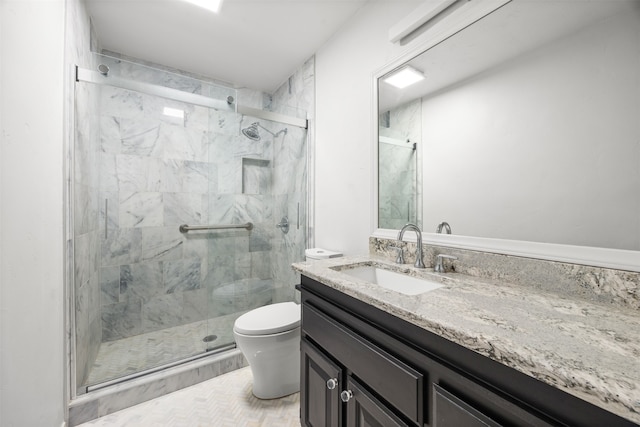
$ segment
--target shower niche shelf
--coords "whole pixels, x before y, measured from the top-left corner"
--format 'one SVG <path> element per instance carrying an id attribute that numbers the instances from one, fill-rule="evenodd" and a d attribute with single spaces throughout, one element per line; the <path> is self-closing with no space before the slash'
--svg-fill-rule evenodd
<path id="1" fill-rule="evenodd" d="M 242 157 L 242 194 L 255 194 L 260 195 L 265 194 L 269 194 L 271 189 L 272 175 L 271 163 L 270 160 L 253 158 L 246 158 Z"/>

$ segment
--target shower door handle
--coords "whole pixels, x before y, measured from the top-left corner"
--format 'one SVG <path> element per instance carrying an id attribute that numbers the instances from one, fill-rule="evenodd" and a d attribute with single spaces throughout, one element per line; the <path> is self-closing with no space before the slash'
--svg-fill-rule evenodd
<path id="1" fill-rule="evenodd" d="M 108 199 L 105 198 L 104 218 L 104 238 L 107 239 L 108 237 Z"/>

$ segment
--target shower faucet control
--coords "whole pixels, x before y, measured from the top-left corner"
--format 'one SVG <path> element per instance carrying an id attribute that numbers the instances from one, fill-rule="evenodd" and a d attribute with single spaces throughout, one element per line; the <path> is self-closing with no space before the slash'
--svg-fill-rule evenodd
<path id="1" fill-rule="evenodd" d="M 289 230 L 290 226 L 287 215 L 286 217 L 285 215 L 277 225 L 276 223 L 276 227 L 281 229 L 284 234 L 287 234 Z"/>

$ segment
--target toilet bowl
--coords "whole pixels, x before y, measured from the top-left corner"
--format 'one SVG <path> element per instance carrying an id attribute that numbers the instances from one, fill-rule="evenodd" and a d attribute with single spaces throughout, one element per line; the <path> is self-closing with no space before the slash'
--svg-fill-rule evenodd
<path id="1" fill-rule="evenodd" d="M 237 345 L 249 363 L 253 376 L 253 395 L 261 399 L 271 399 L 285 396 L 299 391 L 300 385 L 300 305 L 293 302 L 284 302 L 261 307 L 244 314 L 235 321 L 233 332 Z"/>
<path id="2" fill-rule="evenodd" d="M 235 321 L 233 331 L 237 346 L 246 358 L 253 374 L 253 395 L 261 399 L 272 399 L 281 397 L 300 391 L 300 328 L 301 310 L 299 304 L 292 302 L 285 302 L 265 306 L 252 310 L 242 315 Z M 342 257 L 341 253 L 320 248 L 312 248 L 305 251 L 306 260 Z"/>

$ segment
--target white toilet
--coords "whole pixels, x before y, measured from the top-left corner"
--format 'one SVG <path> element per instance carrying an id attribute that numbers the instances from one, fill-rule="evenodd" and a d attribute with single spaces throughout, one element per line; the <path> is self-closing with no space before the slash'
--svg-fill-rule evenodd
<path id="1" fill-rule="evenodd" d="M 300 385 L 300 328 L 301 312 L 299 304 L 292 302 L 285 302 L 265 306 L 252 310 L 242 315 L 235 321 L 233 330 L 236 343 L 249 363 L 253 376 L 253 395 L 261 399 L 272 399 L 282 397 L 299 391 Z M 315 248 L 305 251 L 307 259 L 333 258 L 342 255 L 336 252 Z"/>
<path id="2" fill-rule="evenodd" d="M 242 351 L 250 366 L 253 376 L 253 394 L 259 399 L 272 399 L 288 395 L 299 391 L 300 335 L 300 306 L 292 301 L 264 306 L 245 313 L 236 320 L 234 326 L 234 335 L 238 348 Z"/>

